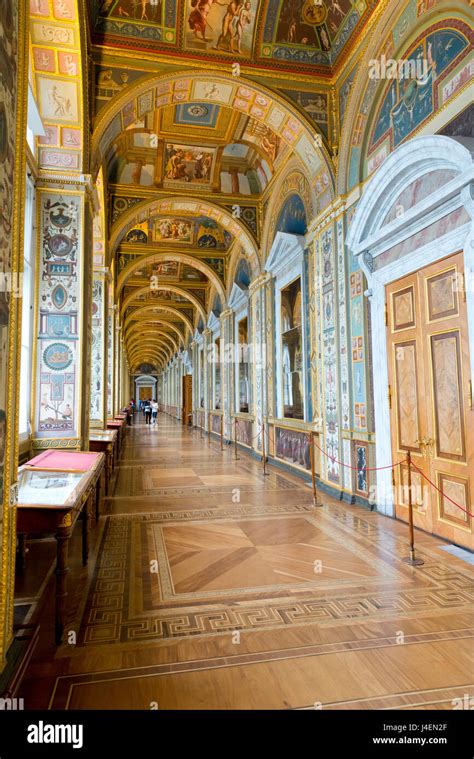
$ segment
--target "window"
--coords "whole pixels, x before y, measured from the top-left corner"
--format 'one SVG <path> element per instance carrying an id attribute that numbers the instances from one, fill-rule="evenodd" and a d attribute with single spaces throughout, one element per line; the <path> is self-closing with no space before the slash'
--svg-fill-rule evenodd
<path id="1" fill-rule="evenodd" d="M 240 412 L 249 412 L 249 396 L 250 398 L 248 351 L 248 319 L 246 317 L 238 322 L 238 341 L 239 345 L 238 364 L 238 391 L 239 395 L 238 399 Z"/>
<path id="2" fill-rule="evenodd" d="M 21 361 L 20 388 L 19 423 L 20 439 L 27 439 L 29 432 L 29 424 L 31 409 L 32 363 L 33 329 L 34 321 L 33 317 L 35 282 L 35 249 L 33 229 L 33 224 L 35 204 L 35 187 L 27 176 L 26 183 L 24 236 L 24 260 L 22 284 L 22 298 Z"/>
<path id="3" fill-rule="evenodd" d="M 281 291 L 282 374 L 283 400 L 283 416 L 289 418 L 304 419 L 303 384 L 302 322 L 301 283 L 300 277 Z"/>

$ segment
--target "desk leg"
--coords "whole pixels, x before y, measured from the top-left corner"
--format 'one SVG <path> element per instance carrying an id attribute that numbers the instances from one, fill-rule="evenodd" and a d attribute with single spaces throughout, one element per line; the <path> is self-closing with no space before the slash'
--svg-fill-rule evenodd
<path id="1" fill-rule="evenodd" d="M 70 531 L 60 531 L 56 534 L 57 548 L 56 583 L 56 598 L 55 621 L 55 642 L 58 647 L 62 642 L 64 628 L 66 600 L 67 594 L 67 575 L 69 571 L 68 562 L 68 543 L 70 535 Z"/>
<path id="2" fill-rule="evenodd" d="M 83 507 L 82 512 L 82 565 L 86 567 L 88 560 L 89 542 L 88 538 L 89 538 L 88 530 L 89 532 L 89 504 L 92 496 L 93 490 L 86 500 Z"/>
<path id="3" fill-rule="evenodd" d="M 105 467 L 99 477 L 96 484 L 95 493 L 95 517 L 96 525 L 99 521 L 100 517 L 100 506 L 102 495 L 102 493 L 105 488 L 104 478 L 105 474 Z"/>

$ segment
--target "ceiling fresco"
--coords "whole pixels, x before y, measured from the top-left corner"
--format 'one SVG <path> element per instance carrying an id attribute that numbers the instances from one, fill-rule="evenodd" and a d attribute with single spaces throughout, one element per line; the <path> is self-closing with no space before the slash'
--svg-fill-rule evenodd
<path id="1" fill-rule="evenodd" d="M 266 68 L 331 69 L 363 28 L 375 6 L 377 0 L 278 0 L 133 0 L 94 0 L 91 4 L 91 22 L 93 42 L 102 45 L 136 49 L 145 52 L 165 53 L 172 50 L 189 59 L 202 59 L 240 60 Z"/>
<path id="2" fill-rule="evenodd" d="M 331 142 L 335 129 L 333 85 L 329 81 L 346 48 L 357 42 L 374 4 L 361 0 L 219 0 L 91 0 L 90 5 L 93 72 L 92 102 L 96 128 L 91 149 L 93 174 L 102 165 L 107 196 L 108 249 L 115 260 L 115 290 L 126 329 L 141 308 L 155 304 L 189 311 L 191 324 L 207 323 L 206 310 L 217 292 L 224 303 L 228 271 L 239 272 L 243 283 L 255 276 L 257 247 L 262 235 L 263 215 L 274 182 L 294 156 L 309 174 L 321 205 L 330 201 L 332 190 Z M 302 228 L 301 210 L 296 199 L 278 224 Z M 253 69 L 252 78 L 228 75 L 235 61 Z M 140 353 L 140 335 L 136 330 L 128 336 L 129 350 Z M 176 316 L 163 310 L 156 328 L 166 332 L 165 323 L 176 321 Z M 313 149 L 316 134 L 325 142 L 325 152 Z M 150 320 L 149 312 L 138 318 Z M 230 69 L 222 74 L 224 64 Z"/>

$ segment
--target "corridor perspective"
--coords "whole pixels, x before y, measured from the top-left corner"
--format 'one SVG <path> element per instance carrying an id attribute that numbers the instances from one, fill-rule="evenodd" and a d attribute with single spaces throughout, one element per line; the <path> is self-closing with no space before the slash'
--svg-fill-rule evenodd
<path id="1" fill-rule="evenodd" d="M 213 718 L 226 725 L 224 748 L 258 728 L 267 755 L 285 720 L 299 720 L 288 736 L 326 738 L 337 757 L 416 749 L 428 756 L 430 747 L 461 759 L 474 706 L 474 188 L 473 0 L 0 0 L 0 758 L 138 755 L 170 739 L 182 754 L 196 753 L 198 735 L 215 740 Z"/>
<path id="2" fill-rule="evenodd" d="M 73 553 L 70 583 L 75 589 L 65 627 L 77 631 L 77 645 L 53 649 L 52 614 L 48 606 L 42 610 L 43 637 L 20 692 L 29 708 L 76 709 L 451 709 L 453 700 L 474 697 L 472 677 L 472 622 L 464 610 L 472 597 L 473 567 L 443 550 L 442 541 L 422 533 L 417 534 L 418 553 L 426 563 L 415 569 L 402 562 L 407 555 L 406 526 L 361 507 L 348 508 L 331 497 L 323 497 L 324 507 L 313 508 L 311 489 L 297 478 L 272 467 L 266 477 L 260 462 L 228 445 L 222 452 L 218 436 L 209 441 L 161 413 L 156 426 L 145 425 L 141 413 L 127 435 L 112 495 L 108 497 L 87 572 Z M 55 596 L 51 577 L 50 596 Z"/>

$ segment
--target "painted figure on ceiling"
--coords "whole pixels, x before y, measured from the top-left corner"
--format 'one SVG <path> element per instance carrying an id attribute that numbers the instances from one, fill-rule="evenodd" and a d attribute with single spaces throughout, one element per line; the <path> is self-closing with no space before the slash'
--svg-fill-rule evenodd
<path id="1" fill-rule="evenodd" d="M 212 41 L 206 37 L 206 27 L 209 26 L 210 31 L 214 31 L 207 21 L 207 17 L 214 2 L 215 3 L 221 6 L 225 6 L 225 3 L 221 3 L 216 0 L 191 0 L 191 6 L 193 9 L 188 18 L 188 25 L 198 39 L 200 34 L 200 38 L 204 41 Z"/>
<path id="2" fill-rule="evenodd" d="M 243 3 L 238 0 L 231 0 L 227 7 L 227 10 L 222 21 L 222 30 L 217 41 L 216 49 L 220 49 L 221 43 L 226 41 L 229 37 L 229 47 L 233 52 L 233 42 L 236 34 L 235 27 L 236 22 L 243 5 Z"/>
<path id="3" fill-rule="evenodd" d="M 237 44 L 237 52 L 241 54 L 241 45 L 244 28 L 251 23 L 251 3 L 247 0 L 243 6 L 241 6 L 234 20 L 235 22 L 235 33 L 233 37 L 231 37 L 231 50 L 235 53 L 234 45 Z"/>

